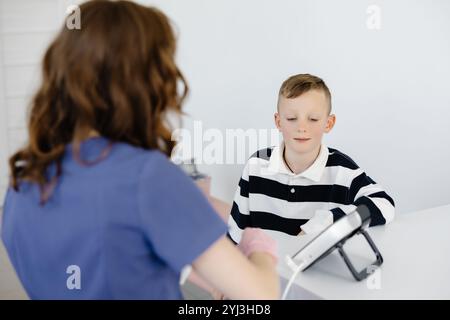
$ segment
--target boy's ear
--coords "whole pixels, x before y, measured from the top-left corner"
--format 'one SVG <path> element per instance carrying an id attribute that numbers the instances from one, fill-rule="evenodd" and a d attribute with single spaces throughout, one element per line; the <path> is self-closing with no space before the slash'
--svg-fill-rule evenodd
<path id="1" fill-rule="evenodd" d="M 276 112 L 274 115 L 274 121 L 277 128 L 280 129 L 280 117 L 279 113 Z"/>
<path id="2" fill-rule="evenodd" d="M 332 114 L 328 116 L 327 123 L 325 130 L 326 133 L 329 133 L 331 131 L 335 124 L 336 120 L 336 116 L 333 114 Z"/>

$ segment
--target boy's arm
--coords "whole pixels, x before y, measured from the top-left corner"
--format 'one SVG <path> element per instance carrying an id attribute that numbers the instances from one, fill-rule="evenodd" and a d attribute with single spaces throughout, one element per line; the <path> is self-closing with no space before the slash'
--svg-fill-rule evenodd
<path id="1" fill-rule="evenodd" d="M 235 244 L 239 243 L 243 232 L 246 227 L 251 227 L 250 219 L 249 204 L 249 164 L 247 163 L 244 169 L 237 188 L 235 194 L 233 203 L 230 215 L 228 222 L 228 226 L 229 230 L 227 235 Z"/>
<path id="2" fill-rule="evenodd" d="M 395 204 L 393 199 L 387 194 L 383 188 L 363 172 L 360 175 L 354 178 L 350 187 L 350 199 L 353 199 L 353 205 L 356 206 L 363 204 L 369 208 L 371 215 L 371 219 L 370 226 L 380 225 L 389 223 L 394 219 L 395 211 Z M 334 221 L 339 218 L 339 213 L 333 213 L 334 215 Z M 338 210 L 334 211 L 338 212 Z"/>
<path id="3" fill-rule="evenodd" d="M 385 191 L 381 186 L 374 181 L 361 170 L 359 170 L 358 175 L 354 177 L 349 188 L 348 196 L 350 204 L 338 206 L 330 210 L 317 210 L 313 218 L 305 224 L 301 226 L 302 231 L 307 234 L 314 233 L 321 231 L 343 216 L 355 210 L 358 205 L 363 204 L 369 208 L 371 215 L 371 219 L 370 226 L 380 225 L 388 223 L 393 220 L 395 213 L 395 204 L 393 200 Z"/>

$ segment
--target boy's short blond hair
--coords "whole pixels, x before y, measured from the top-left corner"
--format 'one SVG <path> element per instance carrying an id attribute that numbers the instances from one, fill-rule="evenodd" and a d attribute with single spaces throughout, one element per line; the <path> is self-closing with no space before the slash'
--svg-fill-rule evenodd
<path id="1" fill-rule="evenodd" d="M 331 94 L 329 89 L 325 83 L 322 79 L 316 76 L 309 74 L 298 74 L 290 77 L 283 82 L 279 91 L 279 97 L 289 98 L 295 98 L 309 91 L 314 90 L 322 90 L 325 94 L 329 101 L 329 115 L 331 112 Z"/>

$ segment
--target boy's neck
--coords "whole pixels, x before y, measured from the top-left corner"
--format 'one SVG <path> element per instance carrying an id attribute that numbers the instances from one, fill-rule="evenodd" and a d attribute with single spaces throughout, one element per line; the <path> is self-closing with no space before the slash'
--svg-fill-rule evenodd
<path id="1" fill-rule="evenodd" d="M 321 145 L 320 145 L 315 149 L 311 152 L 299 155 L 292 152 L 284 146 L 283 155 L 283 159 L 286 165 L 290 171 L 297 175 L 307 170 L 315 161 L 320 153 Z"/>

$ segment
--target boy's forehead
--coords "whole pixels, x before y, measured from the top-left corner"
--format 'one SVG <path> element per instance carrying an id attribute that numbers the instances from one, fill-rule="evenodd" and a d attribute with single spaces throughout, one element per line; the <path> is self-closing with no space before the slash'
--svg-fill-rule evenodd
<path id="1" fill-rule="evenodd" d="M 297 97 L 293 98 L 287 98 L 283 96 L 279 97 L 278 105 L 279 111 L 314 111 L 319 112 L 324 111 L 328 111 L 328 106 L 329 102 L 324 92 L 320 90 L 311 90 L 304 93 Z"/>

